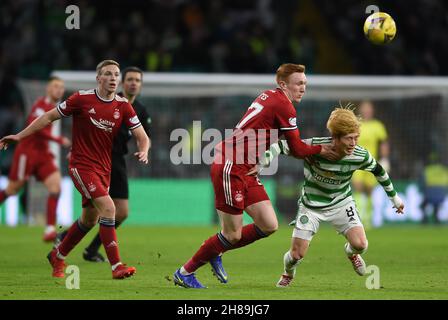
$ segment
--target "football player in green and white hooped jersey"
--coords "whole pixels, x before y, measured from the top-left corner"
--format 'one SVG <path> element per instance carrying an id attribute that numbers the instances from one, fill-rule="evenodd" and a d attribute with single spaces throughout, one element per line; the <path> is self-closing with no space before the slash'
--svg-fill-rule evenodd
<path id="1" fill-rule="evenodd" d="M 329 161 L 317 155 L 312 156 L 305 163 L 304 172 L 305 180 L 302 190 L 302 194 L 298 202 L 298 212 L 292 237 L 292 244 L 290 250 L 284 254 L 284 272 L 277 284 L 278 288 L 289 286 L 295 275 L 296 268 L 304 258 L 311 240 L 318 230 L 321 221 L 329 221 L 337 231 L 345 236 L 348 242 L 344 246 L 345 252 L 357 273 L 362 276 L 366 271 L 366 264 L 360 255 L 367 250 L 368 244 L 363 225 L 359 218 L 355 203 L 352 197 L 350 182 L 354 170 L 364 170 L 372 172 L 387 194 L 399 214 L 403 213 L 404 204 L 397 194 L 387 173 L 367 150 L 357 145 L 360 132 L 360 121 L 350 108 L 336 108 L 331 114 L 327 123 L 327 127 L 332 137 L 306 139 L 307 144 L 332 144 L 334 150 L 340 155 L 340 159 L 336 161 Z M 281 140 L 266 151 L 261 166 L 268 166 L 274 157 L 280 154 L 289 154 L 289 149 L 286 141 Z"/>

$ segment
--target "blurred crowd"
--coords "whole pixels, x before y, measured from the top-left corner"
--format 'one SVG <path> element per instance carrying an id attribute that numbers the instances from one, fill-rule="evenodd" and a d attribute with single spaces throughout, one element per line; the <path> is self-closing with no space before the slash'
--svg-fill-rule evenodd
<path id="1" fill-rule="evenodd" d="M 123 67 L 136 64 L 145 71 L 258 73 L 273 73 L 280 63 L 293 62 L 305 64 L 309 73 L 334 74 L 369 74 L 448 75 L 448 34 L 448 4 L 440 0 L 410 1 L 375 1 L 380 9 L 391 14 L 399 27 L 397 37 L 390 45 L 379 47 L 370 44 L 364 37 L 362 30 L 369 1 L 284 0 L 280 1 L 268 0 L 107 0 L 89 1 L 83 0 L 0 0 L 0 6 L 0 106 L 0 135 L 14 131 L 24 113 L 24 104 L 17 83 L 18 78 L 46 79 L 52 70 L 93 70 L 100 59 L 111 58 L 119 61 Z M 66 6 L 76 4 L 80 11 L 80 30 L 68 30 L 65 23 L 67 18 Z"/>
<path id="2" fill-rule="evenodd" d="M 418 74 L 439 75 L 448 73 L 448 66 L 445 57 L 448 52 L 448 37 L 445 31 L 448 25 L 448 6 L 445 2 L 436 0 L 414 1 L 376 1 L 379 8 L 390 13 L 396 20 L 398 28 L 397 40 L 385 47 L 374 47 L 363 38 L 362 28 L 369 1 L 281 0 L 147 0 L 74 1 L 62 0 L 2 0 L 0 5 L 1 51 L 0 62 L 2 67 L 20 77 L 46 77 L 50 71 L 56 69 L 79 70 L 92 70 L 99 60 L 107 57 L 116 59 L 124 65 L 137 65 L 148 71 L 271 73 L 279 63 L 286 61 L 300 62 L 309 66 L 309 70 L 316 73 L 401 74 Z M 66 30 L 65 21 L 68 16 L 64 9 L 71 4 L 76 4 L 80 10 L 80 30 Z"/>

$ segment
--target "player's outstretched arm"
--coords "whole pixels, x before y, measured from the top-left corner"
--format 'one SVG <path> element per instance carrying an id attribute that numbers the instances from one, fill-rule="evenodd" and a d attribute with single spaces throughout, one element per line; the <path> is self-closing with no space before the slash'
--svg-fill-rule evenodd
<path id="1" fill-rule="evenodd" d="M 137 144 L 138 152 L 134 153 L 134 154 L 138 159 L 141 162 L 148 164 L 148 155 L 150 147 L 150 141 L 145 131 L 142 126 L 139 126 L 131 131 L 136 140 Z"/>
<path id="2" fill-rule="evenodd" d="M 279 140 L 278 142 L 271 145 L 269 149 L 264 154 L 260 161 L 259 165 L 263 167 L 268 167 L 274 158 L 281 154 L 289 155 L 290 153 L 289 147 L 287 141 L 285 140 Z"/>
<path id="3" fill-rule="evenodd" d="M 312 155 L 321 153 L 323 147 L 319 145 L 314 146 L 306 144 L 301 140 L 299 130 L 298 129 L 294 130 L 285 131 L 284 134 L 285 138 L 289 147 L 290 153 L 294 157 L 302 159 Z"/>
<path id="4" fill-rule="evenodd" d="M 36 119 L 28 126 L 17 134 L 3 137 L 0 141 L 0 150 L 7 148 L 9 144 L 18 142 L 24 138 L 35 133 L 44 128 L 56 120 L 61 119 L 61 115 L 59 113 L 56 108 L 55 108 L 40 116 Z"/>
<path id="5" fill-rule="evenodd" d="M 401 198 L 400 198 L 395 190 L 391 180 L 388 174 L 380 164 L 376 163 L 374 170 L 372 172 L 375 176 L 380 185 L 381 185 L 387 194 L 392 203 L 394 208 L 395 208 L 397 213 L 402 214 L 404 213 L 404 204 Z"/>
<path id="6" fill-rule="evenodd" d="M 269 166 L 274 158 L 281 154 L 289 155 L 290 154 L 289 149 L 289 147 L 286 141 L 287 140 L 280 140 L 276 143 L 272 144 L 268 150 L 266 150 L 260 159 L 258 164 L 251 169 L 246 175 L 256 175 L 260 173 L 263 169 L 264 168 Z"/>
<path id="7" fill-rule="evenodd" d="M 303 142 L 300 137 L 300 133 L 298 129 L 295 130 L 285 131 L 284 135 L 289 146 L 291 155 L 297 158 L 304 159 L 310 156 L 317 154 L 331 161 L 335 161 L 340 159 L 340 155 L 333 150 L 332 145 L 328 144 L 322 145 L 309 145 Z"/>

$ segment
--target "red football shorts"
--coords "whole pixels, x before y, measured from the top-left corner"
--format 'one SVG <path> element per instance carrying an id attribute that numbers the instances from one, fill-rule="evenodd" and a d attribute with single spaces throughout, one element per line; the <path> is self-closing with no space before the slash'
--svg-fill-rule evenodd
<path id="1" fill-rule="evenodd" d="M 71 167 L 69 170 L 69 173 L 75 186 L 78 191 L 82 196 L 82 207 L 93 206 L 91 200 L 95 199 L 100 197 L 109 195 L 110 178 L 110 174 L 104 175 L 97 173 L 93 171 L 89 171 L 84 169 L 79 169 Z"/>
<path id="2" fill-rule="evenodd" d="M 27 180 L 31 176 L 35 176 L 38 181 L 45 181 L 47 177 L 48 177 L 59 169 L 56 165 L 54 156 L 51 152 L 47 151 L 41 152 L 37 152 L 33 150 L 26 150 L 20 147 L 20 144 L 16 149 L 14 153 L 13 161 L 12 166 L 10 170 L 9 176 L 9 180 L 14 181 L 23 180 Z"/>
<path id="3" fill-rule="evenodd" d="M 215 206 L 218 210 L 235 215 L 241 215 L 246 207 L 258 202 L 269 200 L 269 198 L 262 184 L 256 176 L 246 176 L 247 171 L 246 167 L 235 165 L 231 161 L 227 160 L 224 164 L 212 164 L 210 173 L 215 195 Z"/>

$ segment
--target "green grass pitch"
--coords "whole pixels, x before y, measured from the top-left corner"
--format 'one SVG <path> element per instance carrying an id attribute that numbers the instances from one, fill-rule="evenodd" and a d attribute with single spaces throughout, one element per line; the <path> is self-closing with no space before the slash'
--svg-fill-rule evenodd
<path id="1" fill-rule="evenodd" d="M 51 245 L 41 243 L 42 228 L 32 227 L 7 228 L 0 226 L 0 299 L 218 299 L 431 299 L 448 299 L 448 228 L 411 226 L 376 229 L 368 232 L 369 250 L 364 256 L 368 266 L 374 264 L 380 268 L 380 290 L 368 290 L 365 285 L 366 278 L 355 274 L 343 251 L 344 238 L 330 228 L 322 228 L 313 241 L 307 256 L 298 270 L 297 276 L 290 288 L 280 289 L 274 286 L 282 271 L 282 258 L 290 243 L 291 228 L 283 225 L 277 233 L 250 246 L 226 253 L 223 260 L 230 279 L 227 285 L 220 284 L 212 275 L 209 266 L 205 266 L 198 271 L 198 278 L 209 289 L 201 290 L 184 289 L 173 285 L 172 273 L 190 257 L 204 240 L 217 231 L 217 227 L 143 227 L 125 226 L 118 230 L 122 260 L 137 267 L 136 277 L 123 280 L 112 280 L 109 265 L 84 262 L 81 257 L 82 250 L 93 236 L 92 231 L 70 255 L 67 260 L 68 265 L 77 265 L 80 269 L 80 290 L 67 290 L 64 279 L 51 278 L 51 269 L 45 257 Z"/>

